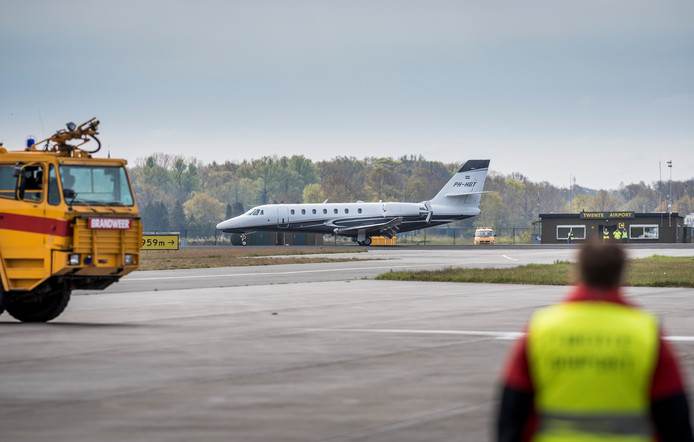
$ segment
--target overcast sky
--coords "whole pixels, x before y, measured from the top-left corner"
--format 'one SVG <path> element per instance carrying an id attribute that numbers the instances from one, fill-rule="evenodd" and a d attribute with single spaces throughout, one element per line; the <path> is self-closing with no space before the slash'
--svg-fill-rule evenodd
<path id="1" fill-rule="evenodd" d="M 58 1 L 0 0 L 0 140 L 10 147 L 20 147 L 28 134 L 42 137 L 67 122 L 97 116 L 102 120 L 102 138 L 113 154 L 133 161 L 155 151 L 181 154 L 205 161 L 237 160 L 265 155 L 302 154 L 316 160 L 342 155 L 361 157 L 421 154 L 430 159 L 459 163 L 470 158 L 491 158 L 493 170 L 505 173 L 518 171 L 532 178 L 566 186 L 572 173 L 582 186 L 615 188 L 622 182 L 658 180 L 658 161 L 674 160 L 673 179 L 694 177 L 694 0 L 538 1 L 358 1 L 230 1 Z"/>

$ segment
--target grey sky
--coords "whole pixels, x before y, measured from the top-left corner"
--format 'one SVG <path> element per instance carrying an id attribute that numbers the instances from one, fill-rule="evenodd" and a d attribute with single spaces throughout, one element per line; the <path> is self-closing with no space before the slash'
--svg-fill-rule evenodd
<path id="1" fill-rule="evenodd" d="M 0 140 L 10 147 L 20 147 L 27 134 L 44 135 L 69 121 L 98 116 L 102 121 L 102 138 L 113 154 L 134 160 L 152 152 L 165 152 L 218 161 L 297 153 L 319 160 L 339 155 L 357 156 L 423 154 L 426 158 L 455 162 L 474 157 L 491 157 L 493 169 L 506 173 L 518 171 L 532 178 L 566 186 L 572 173 L 580 185 L 615 188 L 622 182 L 657 180 L 658 161 L 674 160 L 673 178 L 694 177 L 694 1 L 668 1 L 435 1 L 85 1 L 0 0 Z"/>

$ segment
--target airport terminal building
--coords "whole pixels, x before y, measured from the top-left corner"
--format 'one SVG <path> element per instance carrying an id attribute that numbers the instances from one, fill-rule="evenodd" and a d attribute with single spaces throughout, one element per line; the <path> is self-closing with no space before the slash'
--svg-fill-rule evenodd
<path id="1" fill-rule="evenodd" d="M 676 213 L 638 213 L 627 211 L 606 211 L 604 212 L 558 213 L 540 214 L 539 219 L 535 224 L 536 238 L 544 244 L 575 242 L 580 242 L 591 239 L 631 243 L 673 243 L 692 242 L 689 232 L 685 227 L 683 217 Z"/>

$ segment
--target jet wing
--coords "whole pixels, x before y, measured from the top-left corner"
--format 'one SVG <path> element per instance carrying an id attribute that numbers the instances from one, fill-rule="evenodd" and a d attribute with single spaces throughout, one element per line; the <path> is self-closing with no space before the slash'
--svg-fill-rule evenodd
<path id="1" fill-rule="evenodd" d="M 348 234 L 351 232 L 357 232 L 362 230 L 368 233 L 375 232 L 381 232 L 396 229 L 403 221 L 402 217 L 397 217 L 383 222 L 357 225 L 346 227 L 340 227 L 336 228 L 336 233 L 341 234 Z"/>

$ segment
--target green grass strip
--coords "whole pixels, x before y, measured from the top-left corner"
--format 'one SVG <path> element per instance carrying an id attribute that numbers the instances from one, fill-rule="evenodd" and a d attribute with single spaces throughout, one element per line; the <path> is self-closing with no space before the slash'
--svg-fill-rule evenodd
<path id="1" fill-rule="evenodd" d="M 435 271 L 391 272 L 380 275 L 377 279 L 384 280 L 452 282 L 490 283 L 513 284 L 548 285 L 569 285 L 574 283 L 574 264 L 564 261 L 559 261 L 552 264 L 532 264 L 509 268 L 449 268 Z M 694 287 L 694 257 L 671 257 L 654 255 L 653 257 L 630 260 L 626 280 L 626 286 L 671 287 Z"/>

